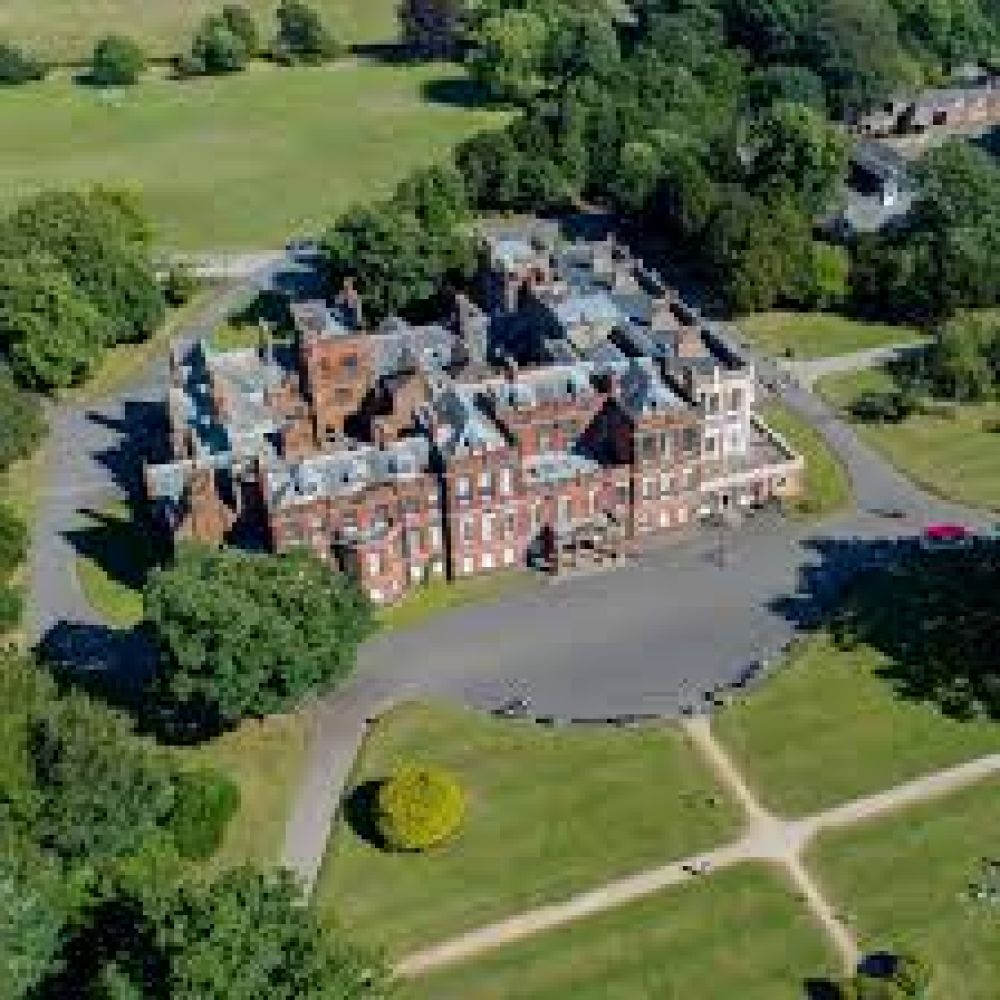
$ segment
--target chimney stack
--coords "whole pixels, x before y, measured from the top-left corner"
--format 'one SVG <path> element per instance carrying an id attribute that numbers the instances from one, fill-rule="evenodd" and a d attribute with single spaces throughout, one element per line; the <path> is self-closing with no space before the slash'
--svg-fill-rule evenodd
<path id="1" fill-rule="evenodd" d="M 353 329 L 359 331 L 363 329 L 363 313 L 361 296 L 358 292 L 353 278 L 347 276 L 344 280 L 341 297 L 349 321 Z"/>

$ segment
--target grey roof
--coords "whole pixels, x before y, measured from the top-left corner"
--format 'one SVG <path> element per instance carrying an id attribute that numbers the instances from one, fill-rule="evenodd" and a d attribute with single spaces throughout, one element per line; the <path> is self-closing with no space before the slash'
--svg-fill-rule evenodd
<path id="1" fill-rule="evenodd" d="M 482 449 L 489 450 L 504 447 L 507 443 L 501 432 L 487 415 L 480 410 L 475 401 L 475 391 L 470 386 L 449 386 L 435 396 L 429 406 L 433 413 L 435 428 L 433 443 L 444 456 L 449 457 L 458 454 L 464 454 Z"/>
<path id="2" fill-rule="evenodd" d="M 626 411 L 634 415 L 660 412 L 672 409 L 686 409 L 686 403 L 665 385 L 660 377 L 652 360 L 648 358 L 632 358 L 628 368 L 621 373 L 621 404 Z"/>
<path id="3" fill-rule="evenodd" d="M 910 172 L 909 164 L 901 155 L 885 143 L 869 141 L 856 143 L 850 154 L 851 162 L 858 168 L 884 181 L 893 181 L 899 184 L 905 183 Z"/>
<path id="4" fill-rule="evenodd" d="M 487 391 L 500 405 L 513 407 L 531 407 L 548 403 L 559 403 L 593 398 L 596 393 L 591 379 L 592 369 L 588 364 L 577 363 L 564 365 L 555 365 L 523 373 L 515 380 L 491 383 Z"/>
<path id="5" fill-rule="evenodd" d="M 460 345 L 456 337 L 445 327 L 439 324 L 414 326 L 399 317 L 389 317 L 370 338 L 372 353 L 376 372 L 382 376 L 395 374 L 414 363 L 430 373 L 439 372 L 457 362 Z"/>
<path id="6" fill-rule="evenodd" d="M 424 438 L 414 437 L 394 442 L 381 449 L 367 446 L 320 454 L 295 461 L 275 463 L 267 468 L 264 475 L 265 492 L 271 505 L 280 508 L 310 501 L 322 497 L 346 496 L 358 493 L 370 485 L 406 479 L 422 474 L 428 467 L 429 443 Z"/>

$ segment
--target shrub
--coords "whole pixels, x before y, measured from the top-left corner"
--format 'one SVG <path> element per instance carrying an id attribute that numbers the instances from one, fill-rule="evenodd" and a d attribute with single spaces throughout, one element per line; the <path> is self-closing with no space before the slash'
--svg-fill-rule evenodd
<path id="1" fill-rule="evenodd" d="M 146 58 L 140 46 L 130 38 L 119 35 L 108 35 L 97 42 L 93 55 L 90 77 L 91 82 L 100 86 L 125 86 L 135 84 L 146 66 Z"/>
<path id="2" fill-rule="evenodd" d="M 204 770 L 181 773 L 176 780 L 174 805 L 169 820 L 170 828 L 179 853 L 188 860 L 202 860 L 212 857 L 220 847 L 226 827 L 238 808 L 240 800 L 239 789 L 228 778 L 214 771 Z"/>
<path id="3" fill-rule="evenodd" d="M 13 463 L 30 457 L 41 442 L 46 432 L 45 420 L 38 397 L 19 388 L 8 370 L 0 366 L 0 472 L 7 470 Z"/>
<path id="4" fill-rule="evenodd" d="M 289 64 L 298 62 L 317 63 L 334 58 L 340 54 L 341 46 L 332 36 L 314 9 L 299 0 L 282 0 L 277 10 L 278 32 L 272 48 L 272 57 L 279 62 Z"/>
<path id="5" fill-rule="evenodd" d="M 0 85 L 18 85 L 41 79 L 45 76 L 45 68 L 43 64 L 16 47 L 9 44 L 0 44 Z"/>
<path id="6" fill-rule="evenodd" d="M 8 584 L 0 584 L 0 635 L 6 634 L 16 628 L 20 622 L 23 609 L 23 597 L 19 588 Z"/>
<path id="7" fill-rule="evenodd" d="M 465 797 L 457 781 L 446 770 L 426 765 L 404 764 L 380 787 L 378 797 L 378 818 L 379 830 L 387 846 L 400 851 L 420 851 L 439 845 L 453 836 L 462 822 L 465 810 Z"/>
<path id="8" fill-rule="evenodd" d="M 191 299 L 198 289 L 199 281 L 190 268 L 182 264 L 176 264 L 171 267 L 163 281 L 162 289 L 163 295 L 168 304 L 174 307 L 182 305 Z"/>

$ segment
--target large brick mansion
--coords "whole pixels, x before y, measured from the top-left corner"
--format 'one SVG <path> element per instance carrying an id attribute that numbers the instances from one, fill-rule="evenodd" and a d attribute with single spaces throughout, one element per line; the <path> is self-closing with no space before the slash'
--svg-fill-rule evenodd
<path id="1" fill-rule="evenodd" d="M 349 286 L 333 306 L 318 301 L 293 304 L 294 340 L 220 352 L 203 340 L 173 353 L 169 394 L 171 461 L 145 470 L 149 498 L 175 537 L 218 543 L 237 535 L 257 536 L 279 553 L 303 545 L 352 574 L 375 601 L 392 601 L 413 585 L 434 577 L 452 578 L 529 564 L 558 569 L 566 560 L 611 558 L 626 541 L 692 526 L 704 515 L 754 505 L 798 491 L 803 462 L 754 415 L 755 374 L 714 328 L 682 303 L 658 278 L 613 241 L 566 242 L 555 225 L 528 223 L 484 235 L 480 307 L 460 296 L 447 323 L 416 327 L 396 318 L 368 330 L 358 294 Z"/>

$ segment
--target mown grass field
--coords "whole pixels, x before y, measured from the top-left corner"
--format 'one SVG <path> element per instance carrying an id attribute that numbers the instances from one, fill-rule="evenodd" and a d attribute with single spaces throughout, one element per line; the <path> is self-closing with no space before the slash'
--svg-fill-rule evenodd
<path id="1" fill-rule="evenodd" d="M 849 502 L 851 494 L 850 480 L 845 468 L 818 432 L 786 407 L 774 401 L 769 401 L 760 408 L 760 415 L 767 424 L 781 435 L 805 460 L 804 494 L 790 503 L 789 508 L 794 515 L 804 518 L 820 518 L 836 512 Z"/>
<path id="2" fill-rule="evenodd" d="M 129 186 L 141 194 L 155 226 L 157 242 L 165 248 L 209 250 L 279 248 L 290 235 L 319 231 L 348 205 L 388 194 L 411 168 L 444 158 L 457 141 L 505 120 L 502 114 L 427 99 L 426 88 L 465 83 L 462 70 L 439 65 L 405 66 L 349 61 L 330 67 L 283 69 L 258 68 L 231 77 L 180 82 L 154 78 L 109 95 L 62 80 L 0 91 L 0 211 L 41 188 L 105 185 Z"/>
<path id="3" fill-rule="evenodd" d="M 713 874 L 708 879 L 662 892 L 593 917 L 554 930 L 404 984 L 401 1000 L 620 1000 L 680 1000 L 804 1000 L 806 981 L 836 974 L 836 962 L 819 931 L 778 872 L 763 865 L 745 865 Z"/>
<path id="4" fill-rule="evenodd" d="M 1000 511 L 1000 432 L 991 428 L 1000 418 L 1000 403 L 945 405 L 939 412 L 914 414 L 900 423 L 874 423 L 853 421 L 857 432 L 899 469 L 933 493 L 966 504 Z M 832 403 L 848 414 L 852 402 L 864 393 L 889 391 L 895 386 L 889 374 L 880 368 L 824 378 L 818 384 L 819 391 Z"/>
<path id="5" fill-rule="evenodd" d="M 198 23 L 206 13 L 217 11 L 222 5 L 212 0 L 5 0 L 0 6 L 0 36 L 21 44 L 49 60 L 80 60 L 89 56 L 97 39 L 110 32 L 123 33 L 136 38 L 153 57 L 168 57 L 187 47 Z M 395 0 L 310 0 L 337 38 L 346 44 L 394 41 L 398 36 Z M 274 34 L 274 14 L 278 0 L 242 0 L 255 13 L 262 37 L 268 39 Z"/>
<path id="6" fill-rule="evenodd" d="M 863 646 L 849 652 L 838 650 L 824 633 L 804 643 L 776 675 L 742 702 L 717 715 L 714 730 L 737 762 L 764 803 L 780 815 L 801 816 L 859 796 L 876 792 L 920 775 L 971 758 L 1000 751 L 1000 725 L 988 721 L 963 722 L 945 718 L 936 707 L 898 697 L 890 682 L 877 674 L 885 660 L 878 652 Z"/>
<path id="7" fill-rule="evenodd" d="M 738 327 L 752 343 L 768 354 L 793 357 L 800 360 L 853 353 L 861 350 L 912 341 L 920 337 L 920 331 L 910 327 L 860 321 L 832 313 L 808 313 L 774 311 L 745 316 L 738 320 Z"/>
<path id="8" fill-rule="evenodd" d="M 398 761 L 434 762 L 451 770 L 467 791 L 467 817 L 456 839 L 427 854 L 392 854 L 372 845 L 356 832 L 351 806 L 338 824 L 313 899 L 323 918 L 397 955 L 515 912 L 567 896 L 645 867 L 670 861 L 732 838 L 740 826 L 738 808 L 728 800 L 697 753 L 678 729 L 661 727 L 632 731 L 581 728 L 551 730 L 526 722 L 512 722 L 438 705 L 410 704 L 390 711 L 372 730 L 355 765 L 354 786 L 385 778 Z"/>
<path id="9" fill-rule="evenodd" d="M 931 996 L 956 1000 L 995 1000 L 1000 990 L 1000 907 L 969 899 L 969 885 L 982 880 L 982 858 L 998 859 L 997 832 L 1000 827 L 1000 779 L 993 778 L 951 795 L 851 829 L 823 835 L 810 852 L 809 861 L 836 907 L 845 914 L 866 950 L 911 951 L 928 961 L 935 970 Z"/>

